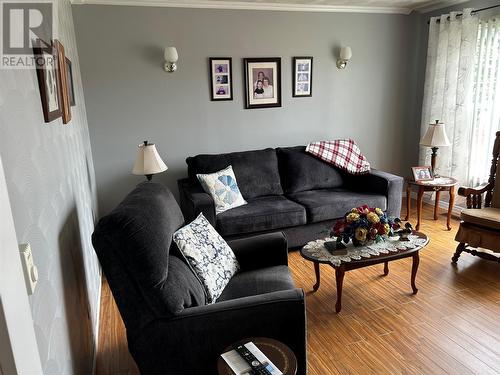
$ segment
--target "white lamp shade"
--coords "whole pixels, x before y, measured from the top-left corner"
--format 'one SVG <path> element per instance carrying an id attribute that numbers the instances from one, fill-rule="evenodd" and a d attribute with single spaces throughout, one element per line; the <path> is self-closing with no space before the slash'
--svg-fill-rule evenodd
<path id="1" fill-rule="evenodd" d="M 135 163 L 133 168 L 132 173 L 136 175 L 149 175 L 159 173 L 167 170 L 168 168 L 159 155 L 154 144 L 140 144 Z"/>
<path id="2" fill-rule="evenodd" d="M 166 47 L 164 53 L 164 55 L 165 61 L 174 63 L 177 62 L 178 58 L 178 54 L 176 48 L 174 47 Z"/>
<path id="3" fill-rule="evenodd" d="M 352 52 L 351 47 L 345 46 L 347 47 L 342 47 L 340 51 L 340 59 L 343 60 L 350 60 L 352 56 Z"/>
<path id="4" fill-rule="evenodd" d="M 446 134 L 445 128 L 443 123 L 433 123 L 435 124 L 430 124 L 425 134 L 421 140 L 420 143 L 421 146 L 432 147 L 440 147 L 449 146 L 450 142 Z"/>

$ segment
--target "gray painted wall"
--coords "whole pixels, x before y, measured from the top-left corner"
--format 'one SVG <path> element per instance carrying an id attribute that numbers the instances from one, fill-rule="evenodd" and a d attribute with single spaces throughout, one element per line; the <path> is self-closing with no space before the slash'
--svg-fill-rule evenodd
<path id="1" fill-rule="evenodd" d="M 116 205 L 143 178 L 131 175 L 137 144 L 146 139 L 155 142 L 169 169 L 166 173 L 153 177 L 177 192 L 176 180 L 186 175 L 185 158 L 190 155 L 303 144 L 316 140 L 351 137 L 355 139 L 374 167 L 401 174 L 407 174 L 411 148 L 415 140 L 407 136 L 408 124 L 413 122 L 415 97 L 414 82 L 417 16 L 397 15 L 218 10 L 86 5 L 74 5 L 73 9 L 97 182 L 100 212 L 104 214 Z M 277 56 L 282 57 L 283 108 L 244 110 L 242 57 Z M 210 102 L 209 97 L 208 56 L 233 56 L 234 102 Z M 309 98 L 291 98 L 291 58 L 298 55 L 314 55 L 313 97 Z M 179 53 L 178 72 L 171 74 L 163 72 L 163 46 L 175 45 Z M 353 52 L 352 61 L 344 71 L 336 70 L 334 50 L 342 45 L 351 45 Z"/>
<path id="2" fill-rule="evenodd" d="M 89 375 L 92 369 L 99 307 L 100 277 L 99 265 L 89 238 L 93 230 L 93 214 L 97 208 L 96 187 L 74 29 L 69 0 L 58 0 L 57 4 L 60 36 L 68 57 L 72 60 L 77 106 L 72 108 L 72 122 L 64 126 L 60 118 L 48 124 L 44 123 L 36 74 L 35 70 L 0 70 L 0 151 L 4 166 L 16 231 L 19 243 L 31 242 L 34 260 L 39 270 L 39 280 L 35 294 L 29 297 L 38 347 L 44 375 L 76 374 Z"/>

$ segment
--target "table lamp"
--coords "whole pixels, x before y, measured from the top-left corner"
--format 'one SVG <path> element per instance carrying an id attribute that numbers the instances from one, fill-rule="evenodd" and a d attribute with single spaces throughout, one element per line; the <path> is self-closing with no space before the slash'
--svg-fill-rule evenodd
<path id="1" fill-rule="evenodd" d="M 156 149 L 155 144 L 148 143 L 148 141 L 144 141 L 144 143 L 140 144 L 136 160 L 132 172 L 135 175 L 145 175 L 148 181 L 151 181 L 152 175 L 166 171 L 168 168 L 163 161 L 159 155 Z"/>
<path id="2" fill-rule="evenodd" d="M 439 120 L 435 120 L 436 123 L 430 124 L 425 134 L 421 140 L 420 143 L 421 146 L 430 147 L 432 151 L 431 160 L 431 165 L 432 171 L 434 178 L 439 176 L 435 173 L 436 169 L 436 165 L 437 153 L 439 147 L 449 146 L 450 142 L 447 136 L 445 131 L 444 124 L 439 122 Z"/>

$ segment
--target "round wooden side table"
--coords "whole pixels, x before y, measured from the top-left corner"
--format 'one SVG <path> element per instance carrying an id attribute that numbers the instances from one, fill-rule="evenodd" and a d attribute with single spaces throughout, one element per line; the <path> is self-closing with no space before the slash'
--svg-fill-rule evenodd
<path id="1" fill-rule="evenodd" d="M 405 219 L 405 221 L 409 220 L 410 214 L 410 209 L 411 191 L 413 187 L 418 188 L 417 203 L 417 224 L 415 228 L 418 231 L 420 227 L 422 208 L 422 203 L 424 192 L 431 191 L 436 192 L 434 210 L 434 220 L 438 220 L 438 210 L 440 195 L 441 191 L 449 191 L 449 202 L 447 216 L 447 229 L 450 230 L 452 229 L 450 224 L 451 220 L 451 216 L 454 204 L 455 196 L 455 187 L 459 181 L 451 177 L 438 177 L 431 180 L 417 182 L 411 179 L 407 180 L 406 192 L 407 206 L 407 213 Z"/>
<path id="2" fill-rule="evenodd" d="M 289 347 L 279 341 L 273 339 L 261 337 L 255 337 L 251 338 L 240 340 L 229 346 L 224 349 L 223 353 L 232 350 L 234 346 L 245 344 L 251 341 L 259 348 L 280 371 L 285 375 L 296 375 L 297 369 L 297 361 L 295 356 Z M 226 363 L 223 358 L 219 356 L 217 367 L 219 375 L 234 375 L 234 373 Z"/>

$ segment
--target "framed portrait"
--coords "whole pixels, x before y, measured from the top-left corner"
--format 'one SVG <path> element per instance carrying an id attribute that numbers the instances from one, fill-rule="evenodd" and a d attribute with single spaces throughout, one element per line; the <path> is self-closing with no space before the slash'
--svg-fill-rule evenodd
<path id="1" fill-rule="evenodd" d="M 414 179 L 416 182 L 427 181 L 433 180 L 434 178 L 432 170 L 433 169 L 429 166 L 419 166 L 415 167 L 412 167 L 412 171 L 413 173 Z"/>
<path id="2" fill-rule="evenodd" d="M 275 58 L 244 58 L 246 105 L 246 109 L 277 107 L 281 107 L 281 58 L 273 57 Z"/>
<path id="3" fill-rule="evenodd" d="M 312 97 L 312 91 L 313 57 L 293 57 L 293 74 L 292 97 Z"/>
<path id="4" fill-rule="evenodd" d="M 210 73 L 211 101 L 233 100 L 232 75 L 232 58 L 228 57 L 209 57 Z"/>
<path id="5" fill-rule="evenodd" d="M 58 73 L 58 55 L 57 51 L 54 47 L 39 39 L 36 41 L 33 49 L 34 53 L 36 69 L 44 117 L 44 121 L 47 123 L 52 121 L 62 116 L 62 104 L 60 79 Z"/>
<path id="6" fill-rule="evenodd" d="M 58 56 L 57 61 L 57 67 L 58 81 L 60 85 L 61 101 L 62 116 L 63 124 L 68 124 L 71 120 L 71 111 L 70 98 L 68 88 L 65 51 L 64 47 L 60 41 L 54 39 L 54 47 Z"/>
<path id="7" fill-rule="evenodd" d="M 66 68 L 66 74 L 67 88 L 69 96 L 69 101 L 71 106 L 75 106 L 76 105 L 75 98 L 74 85 L 73 78 L 72 63 L 68 57 L 65 58 Z"/>

